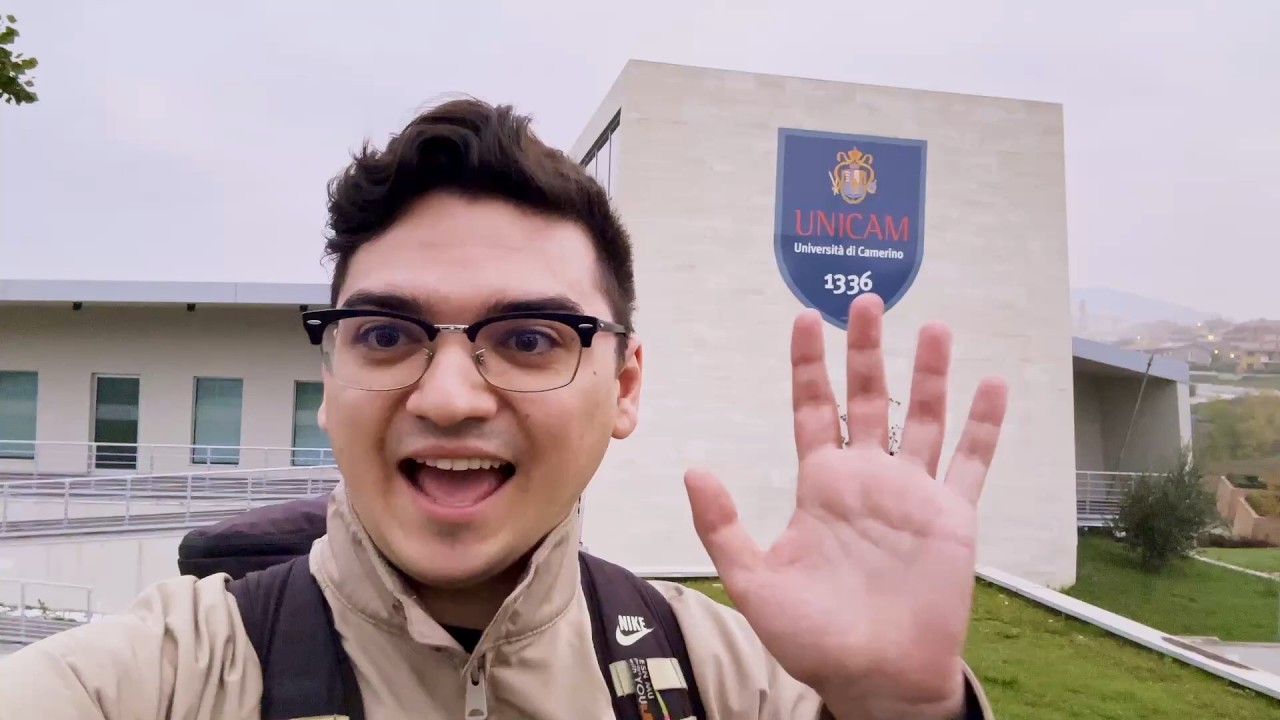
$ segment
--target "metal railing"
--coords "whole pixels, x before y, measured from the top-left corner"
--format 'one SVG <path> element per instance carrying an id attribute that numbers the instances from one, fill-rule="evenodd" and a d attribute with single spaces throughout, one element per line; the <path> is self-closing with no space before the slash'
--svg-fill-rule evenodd
<path id="1" fill-rule="evenodd" d="M 1097 471 L 1078 471 L 1076 475 L 1077 527 L 1105 527 L 1118 513 L 1120 502 L 1129 486 L 1144 473 Z"/>
<path id="2" fill-rule="evenodd" d="M 24 441 L 0 440 L 0 483 L 6 479 L 77 475 L 134 473 L 143 474 L 166 473 L 234 467 L 243 468 L 308 467 L 334 464 L 332 449 L 256 446 L 223 446 L 167 444 L 131 444 L 61 441 Z"/>
<path id="3" fill-rule="evenodd" d="M 21 579 L 0 578 L 0 642 L 23 644 L 28 644 L 89 621 L 93 618 L 92 598 L 93 588 L 88 586 Z M 40 587 L 51 589 L 59 598 L 53 603 L 62 609 L 54 610 L 47 608 L 41 594 L 33 590 Z M 66 597 L 84 592 L 84 604 L 67 604 Z M 16 606 L 11 589 L 16 585 Z"/>
<path id="4" fill-rule="evenodd" d="M 193 527 L 221 520 L 253 507 L 323 494 L 331 491 L 341 479 L 335 465 L 308 467 L 294 467 L 146 475 L 72 477 L 56 479 L 18 480 L 0 484 L 0 539 L 89 533 L 126 532 Z"/>

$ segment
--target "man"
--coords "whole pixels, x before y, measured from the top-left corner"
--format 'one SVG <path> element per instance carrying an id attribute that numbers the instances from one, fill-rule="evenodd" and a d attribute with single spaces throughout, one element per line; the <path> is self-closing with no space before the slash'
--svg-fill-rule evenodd
<path id="1" fill-rule="evenodd" d="M 365 149 L 331 187 L 329 255 L 334 258 L 333 309 L 307 314 L 308 331 L 323 349 L 325 390 L 318 420 L 329 434 L 344 481 L 331 500 L 327 536 L 315 543 L 308 560 L 352 663 L 369 718 L 611 718 L 610 693 L 599 677 L 578 572 L 577 502 L 612 440 L 627 438 L 636 426 L 643 367 L 642 343 L 631 329 L 634 288 L 630 242 L 601 188 L 567 157 L 540 144 L 521 115 L 473 101 L 453 101 L 418 117 L 381 152 Z M 704 706 L 711 718 L 940 719 L 987 716 L 966 706 L 966 683 L 976 685 L 961 659 L 974 581 L 976 505 L 1005 414 L 1006 390 L 996 379 L 981 384 L 946 477 L 936 481 L 943 439 L 950 340 L 945 326 L 922 329 L 901 453 L 886 453 L 888 401 L 880 345 L 882 303 L 868 294 L 853 301 L 848 336 L 848 438 L 846 443 L 823 360 L 821 322 L 811 311 L 796 318 L 791 345 L 798 476 L 797 507 L 790 524 L 771 549 L 759 549 L 740 525 L 730 496 L 713 474 L 695 469 L 684 478 L 695 526 L 737 611 L 673 583 L 659 583 L 683 631 Z M 223 576 L 170 578 L 146 590 L 127 613 L 38 642 L 0 663 L 0 718 L 212 719 L 257 717 L 263 688 L 259 662 Z"/>

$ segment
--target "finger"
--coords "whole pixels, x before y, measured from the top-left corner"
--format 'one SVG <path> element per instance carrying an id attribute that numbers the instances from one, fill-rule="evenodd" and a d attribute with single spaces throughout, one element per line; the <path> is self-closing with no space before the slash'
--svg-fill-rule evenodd
<path id="1" fill-rule="evenodd" d="M 792 387 L 795 443 L 798 457 L 801 461 L 813 451 L 825 447 L 840 447 L 844 441 L 840 433 L 839 416 L 825 361 L 822 320 L 817 311 L 806 311 L 797 317 L 793 327 L 791 353 L 793 388 Z"/>
<path id="2" fill-rule="evenodd" d="M 851 302 L 847 335 L 847 380 L 848 428 L 850 444 L 875 444 L 888 451 L 888 416 L 889 398 L 886 384 L 882 348 L 882 320 L 884 309 L 883 301 L 877 295 L 865 294 L 857 297 Z"/>
<path id="3" fill-rule="evenodd" d="M 948 470 L 945 482 L 973 504 L 978 502 L 995 452 L 1006 413 L 1008 390 L 1003 380 L 996 378 L 986 378 L 980 384 L 975 394 L 967 422 Z"/>
<path id="4" fill-rule="evenodd" d="M 685 483 L 696 531 L 719 575 L 728 584 L 734 584 L 734 578 L 748 574 L 760 563 L 763 556 L 762 552 L 740 523 L 734 502 L 722 483 L 711 473 L 699 470 L 688 470 L 685 476 Z"/>
<path id="5" fill-rule="evenodd" d="M 907 416 L 903 431 L 900 456 L 919 464 L 933 477 L 937 474 L 946 427 L 947 384 L 951 350 L 951 333 L 945 325 L 933 323 L 922 327 L 919 333 Z"/>

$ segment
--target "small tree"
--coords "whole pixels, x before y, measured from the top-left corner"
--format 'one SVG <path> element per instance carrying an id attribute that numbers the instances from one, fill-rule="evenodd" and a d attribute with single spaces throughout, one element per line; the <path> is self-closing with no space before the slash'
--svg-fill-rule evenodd
<path id="1" fill-rule="evenodd" d="M 28 72 L 35 69 L 39 63 L 35 57 L 26 57 L 21 53 L 13 53 L 8 47 L 20 36 L 15 24 L 17 19 L 12 15 L 0 17 L 0 97 L 9 104 L 35 103 L 39 98 L 33 90 L 34 81 L 23 76 Z"/>
<path id="2" fill-rule="evenodd" d="M 1123 542 L 1145 570 L 1158 571 L 1166 566 L 1171 559 L 1191 554 L 1198 534 L 1219 522 L 1215 497 L 1203 481 L 1203 473 L 1188 447 L 1180 449 L 1176 465 L 1162 475 L 1145 475 L 1137 477 L 1121 498 L 1119 510 L 1112 524 Z"/>

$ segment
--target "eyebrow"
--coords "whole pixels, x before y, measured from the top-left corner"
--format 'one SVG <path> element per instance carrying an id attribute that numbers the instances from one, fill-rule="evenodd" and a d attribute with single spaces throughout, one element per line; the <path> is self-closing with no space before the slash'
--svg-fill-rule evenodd
<path id="1" fill-rule="evenodd" d="M 341 308 L 362 308 L 377 309 L 409 315 L 416 315 L 421 314 L 422 308 L 420 304 L 406 296 L 397 293 L 361 290 L 353 292 L 342 304 Z"/>
<path id="2" fill-rule="evenodd" d="M 531 312 L 535 311 L 580 314 L 584 313 L 582 306 L 567 296 L 561 295 L 547 295 L 549 296 L 518 298 L 501 298 L 491 303 L 483 310 L 481 317 L 518 312 Z M 367 308 L 384 310 L 403 314 L 427 317 L 429 314 L 423 305 L 407 296 L 393 292 L 366 290 L 360 290 L 352 293 L 342 304 L 342 308 Z"/>
<path id="3" fill-rule="evenodd" d="M 583 309 L 581 305 L 570 298 L 562 295 L 555 295 L 532 298 L 519 298 L 501 299 L 490 304 L 485 310 L 485 316 L 517 312 L 528 312 L 535 311 L 583 314 Z"/>

